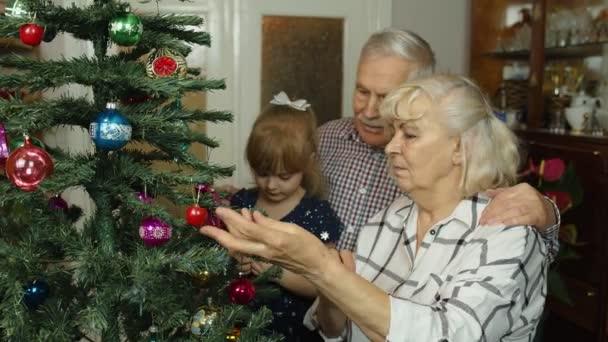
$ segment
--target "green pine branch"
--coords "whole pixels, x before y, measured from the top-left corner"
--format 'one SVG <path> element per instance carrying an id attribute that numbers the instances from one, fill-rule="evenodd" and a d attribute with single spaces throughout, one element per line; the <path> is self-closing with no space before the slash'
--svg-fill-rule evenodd
<path id="1" fill-rule="evenodd" d="M 223 80 L 214 80 L 187 78 L 164 78 L 152 79 L 146 76 L 144 64 L 134 62 L 127 62 L 114 58 L 99 60 L 87 57 L 79 57 L 68 60 L 64 59 L 51 61 L 39 61 L 16 55 L 0 58 L 0 65 L 11 67 L 30 72 L 0 76 L 0 87 L 12 89 L 27 89 L 34 91 L 57 87 L 73 83 L 94 87 L 99 92 L 103 91 L 106 98 L 122 98 L 136 90 L 161 98 L 181 98 L 186 92 L 196 91 L 225 89 L 225 84 Z"/>
<path id="2" fill-rule="evenodd" d="M 52 25 L 57 31 L 70 33 L 76 38 L 84 40 L 103 40 L 107 39 L 109 24 L 113 18 L 125 12 L 129 4 L 114 2 L 109 2 L 104 6 L 99 6 L 95 4 L 85 7 L 77 7 L 73 4 L 69 7 L 60 7 L 43 0 L 21 0 L 30 13 L 36 13 L 37 23 L 43 26 Z M 184 27 L 189 26 L 200 26 L 203 22 L 202 18 L 195 16 L 157 15 L 141 15 L 140 18 L 142 22 L 145 34 L 142 41 L 139 45 L 149 50 L 156 47 L 164 47 L 171 48 L 185 55 L 189 53 L 191 48 L 185 43 L 210 46 L 210 35 L 206 32 L 197 32 Z M 12 37 L 17 38 L 19 34 L 19 28 L 30 21 L 29 18 L 17 18 L 0 16 L 0 36 Z"/>
<path id="3" fill-rule="evenodd" d="M 6 180 L 0 179 L 0 270 L 0 334 L 6 340 L 74 340 L 100 338 L 105 341 L 140 340 L 151 325 L 157 326 L 162 340 L 197 340 L 186 331 L 193 314 L 206 296 L 213 296 L 220 315 L 203 339 L 207 341 L 224 341 L 227 333 L 236 326 L 241 327 L 240 341 L 279 341 L 277 336 L 261 337 L 272 317 L 268 309 L 253 313 L 245 306 L 227 304 L 226 279 L 232 277 L 233 266 L 225 250 L 212 241 L 202 236 L 181 217 L 174 218 L 156 201 L 152 204 L 143 203 L 134 196 L 134 192 L 147 187 L 149 193 L 177 204 L 193 204 L 192 187 L 198 183 L 212 184 L 215 179 L 232 175 L 233 168 L 215 165 L 196 158 L 183 150 L 193 142 L 216 148 L 218 142 L 205 134 L 191 131 L 186 124 L 197 122 L 232 122 L 232 115 L 224 111 L 187 110 L 167 101 L 180 98 L 188 92 L 225 89 L 225 81 L 193 78 L 148 78 L 144 63 L 137 60 L 155 48 L 165 47 L 185 55 L 191 52 L 191 45 L 210 45 L 210 34 L 190 29 L 203 23 L 200 17 L 173 15 L 140 15 L 145 33 L 137 46 L 112 56 L 106 54 L 110 41 L 108 27 L 113 18 L 125 12 L 128 4 L 113 0 L 95 0 L 92 5 L 84 7 L 61 7 L 45 0 L 21 0 L 30 12 L 37 14 L 37 23 L 94 43 L 95 56 L 47 61 L 33 60 L 15 55 L 0 57 L 0 65 L 16 69 L 17 73 L 0 76 L 0 87 L 20 90 L 39 91 L 76 83 L 93 89 L 94 99 L 66 97 L 26 104 L 19 99 L 0 100 L 0 122 L 4 123 L 10 136 L 26 133 L 33 134 L 58 125 L 73 125 L 87 128 L 106 102 L 142 94 L 153 97 L 143 103 L 122 106 L 120 110 L 133 126 L 132 141 L 148 143 L 154 148 L 150 151 L 134 150 L 135 144 L 114 152 L 97 150 L 93 156 L 73 156 L 49 148 L 55 164 L 55 173 L 42 182 L 39 190 L 28 192 L 20 190 Z M 48 197 L 73 186 L 83 186 L 95 204 L 93 213 L 77 231 L 64 211 L 47 208 Z M 138 230 L 142 218 L 153 215 L 169 223 L 173 229 L 173 237 L 161 248 L 148 248 L 142 244 Z M 30 311 L 23 304 L 23 287 L 28 281 L 42 277 L 48 281 L 53 293 L 37 311 Z M 19 28 L 30 18 L 0 17 L 0 36 L 18 37 Z M 214 274 L 213 288 L 193 287 L 193 276 L 205 271 Z M 159 161 L 176 163 L 179 169 L 172 171 L 152 170 L 153 163 Z M 202 194 L 197 203 L 211 210 L 218 205 L 210 194 Z M 256 282 L 260 295 L 266 294 L 261 277 Z M 191 67 L 188 74 L 197 75 L 201 70 Z"/>
<path id="4" fill-rule="evenodd" d="M 53 154 L 55 170 L 53 175 L 49 177 L 39 185 L 39 190 L 33 193 L 24 191 L 18 188 L 11 183 L 5 180 L 0 182 L 0 191 L 3 195 L 0 198 L 0 208 L 12 202 L 22 203 L 27 201 L 35 194 L 40 194 L 40 191 L 48 193 L 59 193 L 71 186 L 77 186 L 90 181 L 95 173 L 95 161 L 94 157 L 68 157 L 56 151 L 51 154 Z"/>
<path id="5" fill-rule="evenodd" d="M 26 133 L 34 133 L 60 124 L 67 125 L 77 125 L 87 127 L 90 122 L 92 114 L 96 112 L 94 106 L 87 100 L 83 98 L 75 98 L 63 97 L 57 100 L 45 100 L 32 103 L 26 103 L 18 99 L 6 100 L 0 98 L 0 122 L 4 123 L 8 133 L 14 135 Z"/>

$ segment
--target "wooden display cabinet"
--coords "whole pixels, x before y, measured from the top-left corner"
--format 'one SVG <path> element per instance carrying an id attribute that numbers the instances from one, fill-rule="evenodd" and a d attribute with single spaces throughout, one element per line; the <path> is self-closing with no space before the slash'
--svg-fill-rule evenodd
<path id="1" fill-rule="evenodd" d="M 545 319 L 541 325 L 538 341 L 581 341 L 608 342 L 608 209 L 608 136 L 557 134 L 543 128 L 547 91 L 543 91 L 544 71 L 547 62 L 559 60 L 580 60 L 589 56 L 602 56 L 606 45 L 602 43 L 590 43 L 563 47 L 545 48 L 545 20 L 549 12 L 557 7 L 572 8 L 587 6 L 602 6 L 602 1 L 550 0 L 471 0 L 471 35 L 470 74 L 490 96 L 495 95 L 501 85 L 503 66 L 514 60 L 527 61 L 530 69 L 528 80 L 526 129 L 516 131 L 522 141 L 524 157 L 535 160 L 557 158 L 573 163 L 584 187 L 584 199 L 581 205 L 563 215 L 562 224 L 575 223 L 579 232 L 579 240 L 587 243 L 576 250 L 581 254 L 580 260 L 563 262 L 560 266 L 560 272 L 566 283 L 573 305 L 567 305 L 551 297 L 547 299 Z M 497 45 L 504 26 L 507 11 L 519 6 L 531 7 L 531 48 L 512 51 L 497 51 Z"/>

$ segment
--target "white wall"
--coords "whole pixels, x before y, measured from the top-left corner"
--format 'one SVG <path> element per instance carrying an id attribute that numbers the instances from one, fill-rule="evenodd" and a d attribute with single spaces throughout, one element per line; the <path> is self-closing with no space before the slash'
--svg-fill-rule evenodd
<path id="1" fill-rule="evenodd" d="M 470 0 L 392 0 L 392 25 L 399 28 L 409 29 L 416 32 L 429 42 L 434 50 L 437 58 L 438 71 L 448 71 L 461 74 L 468 74 L 469 52 L 469 36 Z"/>
<path id="2" fill-rule="evenodd" d="M 53 148 L 58 148 L 73 155 L 85 155 L 94 153 L 94 146 L 89 136 L 88 127 L 61 125 L 50 129 L 44 132 L 43 140 L 49 146 Z M 42 43 L 39 48 L 40 58 L 44 60 L 55 60 L 63 58 L 69 59 L 83 55 L 91 55 L 93 50 L 92 43 L 76 39 L 70 34 L 59 33 L 53 41 L 49 43 Z M 76 186 L 64 190 L 61 194 L 62 198 L 70 205 L 75 205 L 81 208 L 83 212 L 81 219 L 77 222 L 76 227 L 81 228 L 83 223 L 93 215 L 95 206 L 83 186 Z M 75 97 L 91 97 L 92 93 L 90 88 L 74 84 L 70 84 L 62 87 L 47 90 L 43 96 L 48 99 L 56 99 L 63 95 L 69 95 Z M 65 6 L 71 2 L 64 0 L 56 0 L 54 4 Z M 85 6 L 92 2 L 90 0 L 80 0 L 78 6 Z"/>

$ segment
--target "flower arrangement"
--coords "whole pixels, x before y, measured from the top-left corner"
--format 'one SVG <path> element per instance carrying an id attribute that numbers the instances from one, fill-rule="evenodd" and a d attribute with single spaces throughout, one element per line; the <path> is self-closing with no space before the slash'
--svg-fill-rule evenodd
<path id="1" fill-rule="evenodd" d="M 558 208 L 562 217 L 570 210 L 581 204 L 583 199 L 583 188 L 572 163 L 567 164 L 561 159 L 553 159 L 541 160 L 537 166 L 531 159 L 529 162 L 529 168 L 519 175 L 526 181 L 532 185 L 540 192 L 555 202 Z M 575 260 L 581 258 L 575 249 L 580 246 L 586 243 L 578 241 L 578 231 L 575 224 L 562 224 L 559 232 L 560 250 L 549 270 L 548 275 L 548 294 L 555 297 L 561 301 L 568 304 L 572 304 L 572 300 L 569 295 L 566 285 L 559 271 L 560 265 L 569 260 Z"/>

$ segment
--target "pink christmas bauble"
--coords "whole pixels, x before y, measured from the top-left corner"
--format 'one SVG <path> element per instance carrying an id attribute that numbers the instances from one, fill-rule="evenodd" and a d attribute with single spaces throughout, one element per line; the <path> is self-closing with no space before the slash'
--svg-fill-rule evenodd
<path id="1" fill-rule="evenodd" d="M 26 136 L 24 145 L 11 152 L 6 162 L 6 173 L 10 181 L 22 190 L 29 191 L 36 190 L 38 186 L 44 179 L 52 174 L 54 167 L 53 162 L 49 154 L 44 150 L 32 144 L 30 138 Z"/>
<path id="2" fill-rule="evenodd" d="M 149 247 L 156 247 L 165 244 L 170 238 L 172 234 L 172 227 L 167 223 L 155 217 L 150 216 L 142 220 L 139 227 L 139 234 L 145 245 Z"/>

